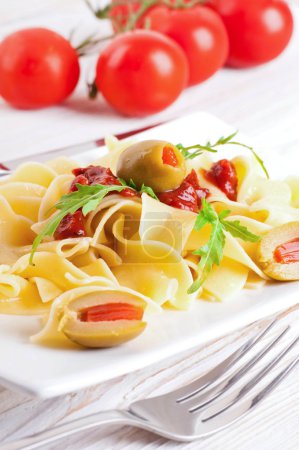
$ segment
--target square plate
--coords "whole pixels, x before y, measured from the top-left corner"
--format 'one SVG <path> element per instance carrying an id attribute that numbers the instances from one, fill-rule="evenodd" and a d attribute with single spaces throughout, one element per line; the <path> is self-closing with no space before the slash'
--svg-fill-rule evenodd
<path id="1" fill-rule="evenodd" d="M 38 318 L 0 315 L 0 383 L 9 388 L 16 389 L 45 398 L 68 393 L 127 373 L 157 362 L 180 352 L 205 343 L 266 316 L 287 308 L 298 303 L 299 282 L 292 282 L 287 284 L 271 283 L 255 291 L 245 290 L 231 301 L 220 303 L 196 302 L 189 311 L 166 311 L 150 316 L 146 331 L 139 338 L 119 347 L 100 350 L 70 350 L 47 348 L 31 344 L 28 337 L 37 332 L 40 326 Z M 167 140 L 175 143 L 182 142 L 188 145 L 209 140 L 217 140 L 220 136 L 230 134 L 235 129 L 213 116 L 202 112 L 194 114 L 151 129 L 136 136 L 137 140 L 151 138 Z M 105 152 L 104 148 L 98 148 L 75 157 L 79 164 L 90 162 Z M 280 174 L 282 167 L 286 170 L 286 161 L 283 166 L 279 157 L 271 154 L 269 169 L 273 176 Z M 234 149 L 220 155 L 237 154 L 242 152 Z M 261 155 L 267 160 L 267 152 Z M 288 165 L 291 169 L 291 161 Z"/>

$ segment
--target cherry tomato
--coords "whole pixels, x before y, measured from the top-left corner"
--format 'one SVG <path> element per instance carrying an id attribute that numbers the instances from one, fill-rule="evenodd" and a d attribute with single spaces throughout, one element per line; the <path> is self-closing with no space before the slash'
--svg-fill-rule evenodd
<path id="1" fill-rule="evenodd" d="M 197 6 L 184 9 L 171 9 L 162 5 L 150 9 L 143 17 L 138 26 L 143 27 L 148 23 L 151 30 L 154 30 L 164 34 L 171 38 L 179 44 L 186 54 L 189 65 L 190 72 L 188 85 L 194 85 L 202 82 L 210 77 L 223 66 L 227 58 L 228 52 L 228 36 L 224 25 L 219 15 L 209 8 L 202 6 Z"/>
<path id="2" fill-rule="evenodd" d="M 267 62 L 277 57 L 286 47 L 291 37 L 293 29 L 293 21 L 292 14 L 287 4 L 281 0 L 252 0 L 248 1 L 242 0 L 211 0 L 213 8 L 221 15 L 227 30 L 229 38 L 230 49 L 227 64 L 232 67 L 243 68 L 254 66 Z"/>
<path id="3" fill-rule="evenodd" d="M 188 78 L 188 64 L 184 53 L 176 43 L 167 37 L 153 31 L 137 30 L 120 35 L 110 42 L 101 54 L 98 61 L 96 71 L 96 85 L 110 105 L 123 114 L 131 116 L 143 116 L 159 112 L 174 102 L 186 86 Z"/>
<path id="4" fill-rule="evenodd" d="M 13 106 L 24 109 L 39 108 L 59 103 L 66 99 L 73 91 L 79 79 L 80 68 L 77 54 L 68 41 L 58 34 L 50 30 L 42 28 L 31 28 L 18 31 L 5 38 L 0 45 L 0 95 Z"/>
<path id="5" fill-rule="evenodd" d="M 128 0 L 124 1 L 118 0 L 112 0 L 110 6 L 109 17 L 112 23 L 113 27 L 115 31 L 120 31 L 127 25 L 129 17 L 132 13 L 136 13 L 140 8 L 141 4 L 139 0 Z"/>

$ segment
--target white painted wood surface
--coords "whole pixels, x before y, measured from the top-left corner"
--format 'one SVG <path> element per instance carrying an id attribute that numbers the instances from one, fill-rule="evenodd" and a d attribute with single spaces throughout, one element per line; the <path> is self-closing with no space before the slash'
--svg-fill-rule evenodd
<path id="1" fill-rule="evenodd" d="M 246 71 L 225 70 L 204 84 L 186 91 L 176 104 L 163 113 L 146 119 L 134 120 L 117 117 L 101 100 L 91 104 L 84 99 L 84 78 L 77 93 L 63 106 L 36 112 L 22 112 L 13 110 L 0 101 L 0 159 L 43 151 L 51 148 L 102 136 L 106 132 L 117 132 L 157 122 L 198 109 L 206 110 L 235 125 L 254 139 L 257 147 L 262 146 L 268 149 L 270 158 L 272 152 L 278 152 L 294 159 L 294 173 L 298 173 L 299 155 L 299 30 L 297 29 L 291 45 L 280 59 L 263 67 Z M 0 443 L 45 429 L 71 419 L 100 410 L 124 406 L 131 401 L 168 390 L 188 382 L 223 358 L 223 347 L 239 335 L 223 338 L 204 349 L 198 348 L 151 367 L 71 395 L 43 401 L 12 392 L 0 387 Z M 299 448 L 299 383 L 297 370 L 255 411 L 225 431 L 204 440 L 188 444 L 173 443 L 143 431 L 127 428 L 107 427 L 66 439 L 43 449 L 86 450 L 106 449 L 111 450 L 167 449 L 190 450 L 265 450 L 294 450 Z M 0 37 L 22 26 L 42 24 L 67 33 L 74 24 L 90 24 L 87 29 L 98 26 L 78 0 L 0 0 Z M 298 2 L 294 1 L 294 10 L 299 18 Z M 294 327 L 298 325 L 294 313 Z M 84 63 L 89 66 L 93 60 Z"/>

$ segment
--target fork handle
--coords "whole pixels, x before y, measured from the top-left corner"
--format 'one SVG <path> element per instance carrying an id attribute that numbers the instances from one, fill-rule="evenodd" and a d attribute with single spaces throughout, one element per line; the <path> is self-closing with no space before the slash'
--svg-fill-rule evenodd
<path id="1" fill-rule="evenodd" d="M 20 440 L 1 445 L 0 450 L 31 450 L 50 443 L 78 432 L 94 428 L 101 425 L 108 424 L 116 424 L 137 425 L 137 420 L 134 420 L 127 411 L 115 410 L 106 411 L 100 412 L 81 418 L 72 421 L 27 437 Z"/>
<path id="2" fill-rule="evenodd" d="M 0 168 L 0 178 L 11 174 L 11 171 L 9 170 L 5 170 Z"/>

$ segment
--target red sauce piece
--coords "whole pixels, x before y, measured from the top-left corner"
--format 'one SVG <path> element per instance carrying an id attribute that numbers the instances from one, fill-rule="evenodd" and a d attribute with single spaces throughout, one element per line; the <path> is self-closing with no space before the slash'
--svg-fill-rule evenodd
<path id="1" fill-rule="evenodd" d="M 202 198 L 206 198 L 210 195 L 210 191 L 206 188 L 202 188 L 199 184 L 198 178 L 195 170 L 193 169 L 188 175 L 185 179 L 185 181 L 191 184 L 195 190 L 197 195 L 197 201 L 199 210 L 200 209 L 202 204 Z"/>
<path id="2" fill-rule="evenodd" d="M 86 233 L 84 223 L 84 219 L 82 211 L 78 210 L 73 214 L 68 214 L 63 218 L 55 232 L 54 237 L 56 240 L 60 240 L 69 238 L 82 237 L 86 236 Z"/>
<path id="3" fill-rule="evenodd" d="M 163 163 L 169 165 L 173 167 L 177 167 L 178 163 L 178 161 L 174 151 L 171 147 L 165 146 L 163 149 L 162 157 Z"/>
<path id="4" fill-rule="evenodd" d="M 0 169 L 4 170 L 9 171 L 9 168 L 3 164 L 1 162 L 0 165 Z"/>
<path id="5" fill-rule="evenodd" d="M 141 320 L 143 316 L 143 308 L 139 307 L 130 304 L 118 302 L 120 303 L 111 303 L 93 306 L 89 308 L 82 310 L 79 314 L 79 320 L 85 322 L 115 321 L 118 320 Z"/>
<path id="6" fill-rule="evenodd" d="M 238 180 L 235 168 L 233 164 L 227 159 L 222 159 L 212 165 L 211 169 L 205 173 L 206 178 L 224 192 L 229 199 L 235 201 L 237 200 L 237 196 Z"/>
<path id="7" fill-rule="evenodd" d="M 76 176 L 72 183 L 70 188 L 70 192 L 74 192 L 78 190 L 76 185 L 78 184 L 85 185 L 89 185 L 88 179 L 83 175 L 79 175 L 77 176 Z"/>
<path id="8" fill-rule="evenodd" d="M 109 168 L 104 167 L 100 166 L 89 166 L 85 168 L 77 168 L 73 170 L 73 173 L 76 177 L 72 183 L 71 190 L 73 191 L 77 190 L 76 184 L 91 185 L 99 184 L 106 185 L 122 185 L 118 179 L 112 172 Z M 129 188 L 121 191 L 119 194 L 125 197 L 133 197 L 137 195 L 135 191 Z"/>
<path id="9" fill-rule="evenodd" d="M 172 191 L 168 191 L 161 193 L 157 194 L 160 201 L 166 204 L 179 209 L 191 211 L 197 213 L 201 207 L 202 199 L 208 197 L 209 193 L 209 189 L 201 188 L 195 170 L 192 170 L 190 174 L 189 174 L 178 188 Z"/>
<path id="10" fill-rule="evenodd" d="M 294 263 L 299 262 L 299 238 L 295 238 L 295 239 L 289 241 L 276 247 L 275 251 L 274 252 L 274 259 L 279 263 L 283 264 Z"/>

